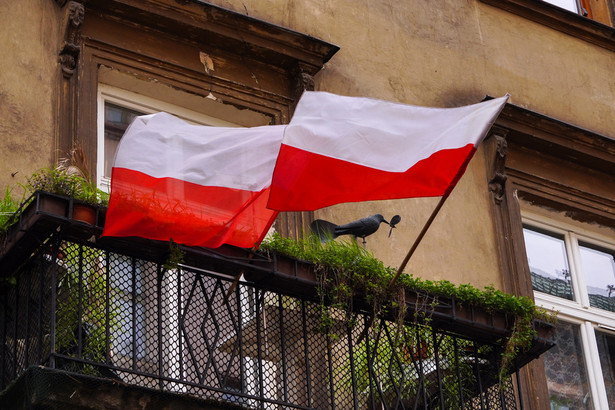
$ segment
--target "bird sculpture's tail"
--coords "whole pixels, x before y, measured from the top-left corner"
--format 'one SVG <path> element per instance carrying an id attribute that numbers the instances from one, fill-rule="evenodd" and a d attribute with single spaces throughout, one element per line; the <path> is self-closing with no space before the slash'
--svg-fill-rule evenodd
<path id="1" fill-rule="evenodd" d="M 311 232 L 317 235 L 321 242 L 325 242 L 329 240 L 334 239 L 338 236 L 335 232 L 337 225 L 326 220 L 316 219 L 310 225 Z"/>

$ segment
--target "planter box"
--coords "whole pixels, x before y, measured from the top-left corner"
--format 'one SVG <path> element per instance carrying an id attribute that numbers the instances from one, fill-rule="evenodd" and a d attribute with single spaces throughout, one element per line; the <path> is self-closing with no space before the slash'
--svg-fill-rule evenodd
<path id="1" fill-rule="evenodd" d="M 254 259 L 250 264 L 261 269 L 244 272 L 244 278 L 247 280 L 265 288 L 303 297 L 314 298 L 317 296 L 317 289 L 318 283 L 314 264 L 274 253 L 273 252 L 267 260 Z"/>

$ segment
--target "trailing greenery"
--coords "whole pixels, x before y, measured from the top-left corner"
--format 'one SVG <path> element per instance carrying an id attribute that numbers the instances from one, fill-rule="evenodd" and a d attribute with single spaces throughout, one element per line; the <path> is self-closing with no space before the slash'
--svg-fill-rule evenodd
<path id="1" fill-rule="evenodd" d="M 459 303 L 466 306 L 476 306 L 490 313 L 504 313 L 515 317 L 511 336 L 506 340 L 501 366 L 502 376 L 506 373 L 519 353 L 530 347 L 536 333 L 532 326 L 533 320 L 540 320 L 555 324 L 555 316 L 536 306 L 530 298 L 513 296 L 489 286 L 481 290 L 467 284 L 456 285 L 447 280 L 434 281 L 421 279 L 411 275 L 401 275 L 395 285 L 391 289 L 390 282 L 397 270 L 387 266 L 354 241 L 329 241 L 322 243 L 315 237 L 311 236 L 298 240 L 282 237 L 276 233 L 265 239 L 261 245 L 261 251 L 278 253 L 313 263 L 323 285 L 320 289 L 322 330 L 326 330 L 332 320 L 325 312 L 324 306 L 325 298 L 332 306 L 350 311 L 353 294 L 363 294 L 372 308 L 374 315 L 390 313 L 389 309 L 396 309 L 399 313 L 398 325 L 402 323 L 405 316 L 405 305 L 403 297 L 407 291 L 413 291 L 425 296 L 426 307 L 437 304 L 437 297 L 453 298 Z"/>
<path id="2" fill-rule="evenodd" d="M 11 224 L 12 225 L 15 221 L 15 213 L 19 210 L 20 204 L 23 201 L 20 199 L 18 200 L 13 197 L 11 193 L 11 190 L 8 186 L 5 191 L 5 195 L 0 202 L 0 232 L 5 232 Z"/>

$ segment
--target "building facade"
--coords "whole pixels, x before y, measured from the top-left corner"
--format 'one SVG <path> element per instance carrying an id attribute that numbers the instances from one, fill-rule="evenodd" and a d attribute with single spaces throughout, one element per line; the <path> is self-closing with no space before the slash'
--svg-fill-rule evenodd
<path id="1" fill-rule="evenodd" d="M 119 137 L 134 115 L 164 110 L 194 122 L 208 125 L 247 126 L 288 123 L 302 90 L 317 90 L 424 106 L 452 107 L 470 104 L 509 93 L 510 100 L 407 266 L 406 272 L 422 278 L 496 287 L 512 294 L 530 296 L 550 310 L 560 311 L 560 322 L 555 333 L 556 346 L 521 372 L 524 408 L 606 408 L 615 401 L 615 291 L 615 84 L 612 73 L 615 61 L 615 2 L 608 0 L 343 1 L 127 0 L 25 0 L 18 2 L 0 1 L 0 39 L 4 58 L 0 59 L 0 187 L 17 186 L 33 171 L 52 164 L 78 142 L 93 162 L 92 172 L 101 187 L 108 185 L 111 160 Z M 336 205 L 310 213 L 281 214 L 274 228 L 285 235 L 300 235 L 315 217 L 341 223 L 379 212 L 389 218 L 398 213 L 403 219 L 390 237 L 384 228 L 368 238 L 366 247 L 389 266 L 399 265 L 437 203 L 437 198 L 426 198 Z"/>

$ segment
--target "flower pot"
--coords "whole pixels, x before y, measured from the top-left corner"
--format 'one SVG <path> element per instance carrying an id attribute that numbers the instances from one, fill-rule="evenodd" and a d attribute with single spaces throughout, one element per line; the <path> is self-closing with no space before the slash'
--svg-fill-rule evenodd
<path id="1" fill-rule="evenodd" d="M 41 192 L 38 196 L 36 200 L 36 213 L 44 213 L 62 217 L 66 217 L 68 213 L 68 200 L 62 197 L 59 197 L 52 194 L 48 194 Z"/>
<path id="2" fill-rule="evenodd" d="M 90 205 L 78 203 L 73 203 L 72 219 L 78 221 L 86 223 L 90 225 L 95 225 L 96 221 L 96 209 Z"/>

